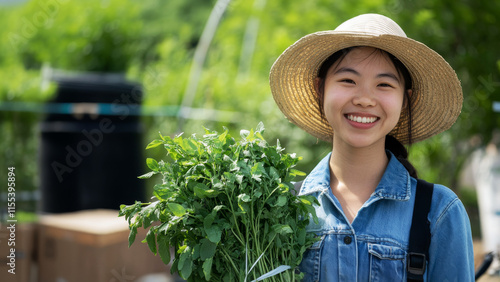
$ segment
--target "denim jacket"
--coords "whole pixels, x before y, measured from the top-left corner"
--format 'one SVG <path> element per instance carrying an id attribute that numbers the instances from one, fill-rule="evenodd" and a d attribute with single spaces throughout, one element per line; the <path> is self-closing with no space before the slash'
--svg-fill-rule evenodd
<path id="1" fill-rule="evenodd" d="M 303 182 L 300 195 L 314 195 L 321 205 L 315 207 L 319 221 L 318 225 L 311 220 L 308 228 L 308 232 L 314 232 L 322 239 L 307 250 L 300 265 L 300 270 L 305 273 L 304 281 L 406 281 L 406 262 L 416 186 L 416 180 L 411 177 L 403 165 L 389 152 L 389 162 L 382 178 L 375 191 L 362 207 L 351 224 L 346 218 L 339 202 L 333 194 L 330 187 L 330 178 L 329 161 L 331 153 L 322 160 Z M 473 248 L 470 224 L 468 216 L 462 203 L 452 191 L 444 186 L 435 184 L 429 217 L 431 233 L 431 243 L 429 249 L 429 260 L 423 281 L 474 281 L 474 269 Z"/>

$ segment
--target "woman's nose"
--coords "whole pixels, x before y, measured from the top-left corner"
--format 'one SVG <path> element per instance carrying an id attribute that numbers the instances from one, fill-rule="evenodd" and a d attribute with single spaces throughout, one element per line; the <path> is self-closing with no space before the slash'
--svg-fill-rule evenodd
<path id="1" fill-rule="evenodd" d="M 357 106 L 366 107 L 371 107 L 376 105 L 376 101 L 372 92 L 368 89 L 360 89 L 353 98 L 353 104 Z"/>

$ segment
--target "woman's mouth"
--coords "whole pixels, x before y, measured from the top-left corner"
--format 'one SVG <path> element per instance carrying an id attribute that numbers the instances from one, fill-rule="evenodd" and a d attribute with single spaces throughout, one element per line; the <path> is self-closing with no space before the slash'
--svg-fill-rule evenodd
<path id="1" fill-rule="evenodd" d="M 350 114 L 345 116 L 348 118 L 346 119 L 348 119 L 355 122 L 360 123 L 367 124 L 374 123 L 379 118 L 375 117 L 365 117 L 357 116 Z"/>

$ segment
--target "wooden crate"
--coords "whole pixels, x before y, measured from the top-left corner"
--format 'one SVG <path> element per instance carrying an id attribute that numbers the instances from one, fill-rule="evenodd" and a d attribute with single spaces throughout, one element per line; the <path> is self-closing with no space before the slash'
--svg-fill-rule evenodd
<path id="1" fill-rule="evenodd" d="M 64 281 L 73 282 L 103 281 L 107 282 L 120 281 L 135 281 L 142 276 L 153 273 L 169 273 L 169 266 L 164 265 L 159 256 L 154 256 L 149 249 L 147 244 L 141 243 L 147 233 L 143 229 L 138 232 L 135 243 L 128 249 L 128 237 L 129 231 L 127 223 L 123 217 L 118 217 L 118 211 L 112 210 L 89 210 L 62 214 L 44 215 L 40 216 L 39 221 L 38 250 L 39 282 L 48 282 Z"/>

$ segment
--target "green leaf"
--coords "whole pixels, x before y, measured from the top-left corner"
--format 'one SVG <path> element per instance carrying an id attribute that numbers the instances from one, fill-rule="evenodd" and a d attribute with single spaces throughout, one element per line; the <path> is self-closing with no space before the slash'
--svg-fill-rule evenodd
<path id="1" fill-rule="evenodd" d="M 212 213 L 208 215 L 204 218 L 203 222 L 204 224 L 204 228 L 207 229 L 211 227 L 213 222 L 214 222 L 215 218 L 215 214 L 213 213 Z"/>
<path id="2" fill-rule="evenodd" d="M 178 267 L 179 270 L 180 268 L 180 273 L 181 277 L 187 280 L 191 274 L 192 273 L 192 269 L 193 263 L 191 255 L 191 247 L 187 247 L 183 249 L 182 248 L 182 252 L 179 258 Z M 181 250 L 181 248 L 178 249 Z"/>
<path id="3" fill-rule="evenodd" d="M 226 138 L 228 134 L 228 130 L 226 129 L 218 138 L 218 140 L 222 142 L 224 145 L 226 142 Z"/>
<path id="4" fill-rule="evenodd" d="M 240 174 L 237 174 L 235 177 L 236 183 L 240 184 L 240 186 L 243 182 L 244 175 Z"/>
<path id="5" fill-rule="evenodd" d="M 178 265 L 179 269 L 182 269 L 186 260 L 189 255 L 190 257 L 190 249 L 188 246 L 184 245 L 180 247 L 179 248 L 177 252 L 181 254 L 180 255 L 178 261 Z"/>
<path id="6" fill-rule="evenodd" d="M 157 161 L 156 160 L 151 158 L 147 158 L 146 162 L 148 167 L 152 170 L 156 172 L 159 170 L 159 166 Z"/>
<path id="7" fill-rule="evenodd" d="M 180 274 L 182 278 L 187 280 L 191 275 L 192 272 L 193 262 L 191 258 L 187 258 L 184 264 L 183 265 L 182 269 L 180 270 Z"/>
<path id="8" fill-rule="evenodd" d="M 276 236 L 275 239 L 275 243 L 277 248 L 280 249 L 283 247 L 282 241 L 281 240 L 279 236 Z"/>
<path id="9" fill-rule="evenodd" d="M 238 194 L 238 199 L 244 202 L 250 202 L 251 200 L 251 199 L 250 195 L 244 193 L 239 195 Z"/>
<path id="10" fill-rule="evenodd" d="M 210 281 L 211 277 L 211 273 L 213 261 L 213 258 L 209 258 L 205 260 L 203 264 L 203 271 L 206 281 Z"/>
<path id="11" fill-rule="evenodd" d="M 137 227 L 135 226 L 133 226 L 130 231 L 128 239 L 128 246 L 130 247 L 133 243 L 135 240 L 137 233 Z"/>
<path id="12" fill-rule="evenodd" d="M 191 139 L 184 139 L 189 142 L 187 144 L 190 146 L 188 147 L 192 150 L 188 150 L 192 153 L 196 153 L 194 152 L 200 153 L 200 146 L 195 140 Z"/>
<path id="13" fill-rule="evenodd" d="M 171 221 L 169 222 L 164 222 L 160 225 L 158 229 L 157 234 L 161 234 L 166 235 L 171 223 Z"/>
<path id="14" fill-rule="evenodd" d="M 174 259 L 171 266 L 170 273 L 172 274 L 176 273 L 180 273 L 180 267 L 179 269 L 178 264 L 179 260 L 174 258 Z"/>
<path id="15" fill-rule="evenodd" d="M 128 206 L 124 204 L 121 204 L 119 208 L 119 212 L 118 217 L 124 216 L 127 212 L 128 208 Z"/>
<path id="16" fill-rule="evenodd" d="M 186 210 L 185 209 L 182 205 L 175 203 L 168 203 L 167 205 L 171 212 L 176 216 L 180 217 L 186 214 Z"/>
<path id="17" fill-rule="evenodd" d="M 209 189 L 205 184 L 201 183 L 197 183 L 194 187 L 193 190 L 196 196 L 200 198 L 207 198 L 205 197 L 213 198 L 220 194 L 220 192 L 216 190 L 212 189 Z"/>
<path id="18" fill-rule="evenodd" d="M 275 206 L 277 206 L 281 207 L 285 205 L 286 205 L 287 201 L 287 197 L 283 195 L 280 195 L 278 198 L 277 203 L 276 201 Z"/>
<path id="19" fill-rule="evenodd" d="M 269 174 L 272 180 L 276 181 L 280 179 L 280 176 L 278 170 L 274 167 L 270 167 L 269 172 Z"/>
<path id="20" fill-rule="evenodd" d="M 253 194 L 253 198 L 257 198 L 261 197 L 263 193 L 262 192 L 258 190 L 254 190 Z"/>
<path id="21" fill-rule="evenodd" d="M 291 169 L 290 172 L 291 175 L 294 176 L 306 176 L 307 174 L 303 172 L 296 169 Z"/>
<path id="22" fill-rule="evenodd" d="M 170 141 L 171 139 L 171 137 L 169 136 L 164 136 L 160 133 L 162 132 L 159 132 L 159 135 L 162 141 Z"/>
<path id="23" fill-rule="evenodd" d="M 205 260 L 209 258 L 212 258 L 215 254 L 216 249 L 217 245 L 209 240 L 205 239 L 203 239 L 199 242 L 201 242 L 200 252 L 200 256 L 201 260 Z"/>
<path id="24" fill-rule="evenodd" d="M 141 202 L 137 201 L 136 202 L 136 203 L 132 205 L 128 206 L 125 207 L 124 210 L 125 217 L 129 224 L 129 227 L 133 226 L 131 222 L 133 218 L 134 220 L 134 215 L 141 211 Z M 138 220 L 136 217 L 136 221 L 135 226 L 141 226 L 141 225 L 138 221 L 142 220 L 139 218 Z"/>
<path id="25" fill-rule="evenodd" d="M 200 244 L 196 244 L 193 248 L 192 254 L 192 258 L 193 260 L 197 260 L 200 256 Z"/>
<path id="26" fill-rule="evenodd" d="M 264 164 L 261 162 L 257 162 L 251 169 L 251 174 L 264 175 L 262 174 L 267 175 L 266 170 L 265 172 Z"/>
<path id="27" fill-rule="evenodd" d="M 146 240 L 149 248 L 153 253 L 154 254 L 156 255 L 157 253 L 156 243 L 156 239 L 154 227 L 150 228 L 146 236 Z"/>
<path id="28" fill-rule="evenodd" d="M 264 123 L 261 121 L 260 121 L 257 126 L 255 131 L 261 133 L 263 133 L 265 129 Z"/>
<path id="29" fill-rule="evenodd" d="M 301 196 L 300 199 L 301 202 L 305 204 L 310 206 L 311 204 L 312 206 L 312 203 L 308 198 L 304 197 Z"/>
<path id="30" fill-rule="evenodd" d="M 243 193 L 243 194 L 238 195 L 238 205 L 242 211 L 246 212 L 249 210 L 250 206 L 249 202 L 251 202 L 251 197 L 248 195 Z"/>
<path id="31" fill-rule="evenodd" d="M 205 231 L 209 240 L 214 243 L 216 243 L 220 242 L 222 234 L 222 231 L 218 225 L 212 225 L 208 228 L 205 228 Z"/>
<path id="32" fill-rule="evenodd" d="M 240 131 L 240 137 L 243 139 L 247 139 L 249 137 L 250 133 L 250 131 L 243 129 L 241 130 Z M 253 136 L 253 132 L 252 130 L 252 134 Z"/>
<path id="33" fill-rule="evenodd" d="M 153 189 L 153 194 L 157 199 L 161 200 L 165 200 L 171 197 L 174 193 L 174 192 L 169 191 L 168 186 L 163 184 L 156 184 Z"/>
<path id="34" fill-rule="evenodd" d="M 213 189 L 208 189 L 210 190 L 205 191 L 208 198 L 214 198 L 218 196 L 221 192 Z"/>
<path id="35" fill-rule="evenodd" d="M 198 185 L 197 185 L 193 187 L 194 194 L 195 196 L 201 198 L 201 199 L 206 198 L 206 193 L 204 189 Z M 202 183 L 197 183 L 200 184 Z"/>
<path id="36" fill-rule="evenodd" d="M 158 202 L 154 202 L 146 207 L 145 206 L 139 214 L 141 216 L 143 224 L 143 227 L 146 228 L 150 226 L 153 222 L 158 220 L 157 213 L 155 213 L 156 209 L 156 205 L 160 202 L 156 201 Z"/>
<path id="37" fill-rule="evenodd" d="M 298 242 L 300 245 L 304 245 L 305 244 L 306 234 L 307 234 L 306 229 L 300 229 L 298 233 Z"/>
<path id="38" fill-rule="evenodd" d="M 169 264 L 170 262 L 171 257 L 170 254 L 170 247 L 169 245 L 167 236 L 161 235 L 160 232 L 157 236 L 158 250 L 160 257 L 164 264 Z"/>
<path id="39" fill-rule="evenodd" d="M 294 232 L 293 231 L 290 227 L 289 225 L 288 225 L 277 224 L 272 227 L 273 231 L 282 235 L 290 234 Z"/>
<path id="40" fill-rule="evenodd" d="M 158 172 L 153 171 L 151 172 L 149 172 L 140 176 L 137 177 L 140 179 L 148 179 L 152 177 L 153 175 L 157 173 Z"/>
<path id="41" fill-rule="evenodd" d="M 157 140 L 159 139 L 155 140 L 154 140 L 147 145 L 146 149 L 149 149 L 157 147 L 162 144 L 165 143 L 161 140 Z"/>
<path id="42" fill-rule="evenodd" d="M 224 208 L 226 207 L 223 205 L 218 205 L 214 207 L 213 211 L 217 213 L 219 211 Z"/>

